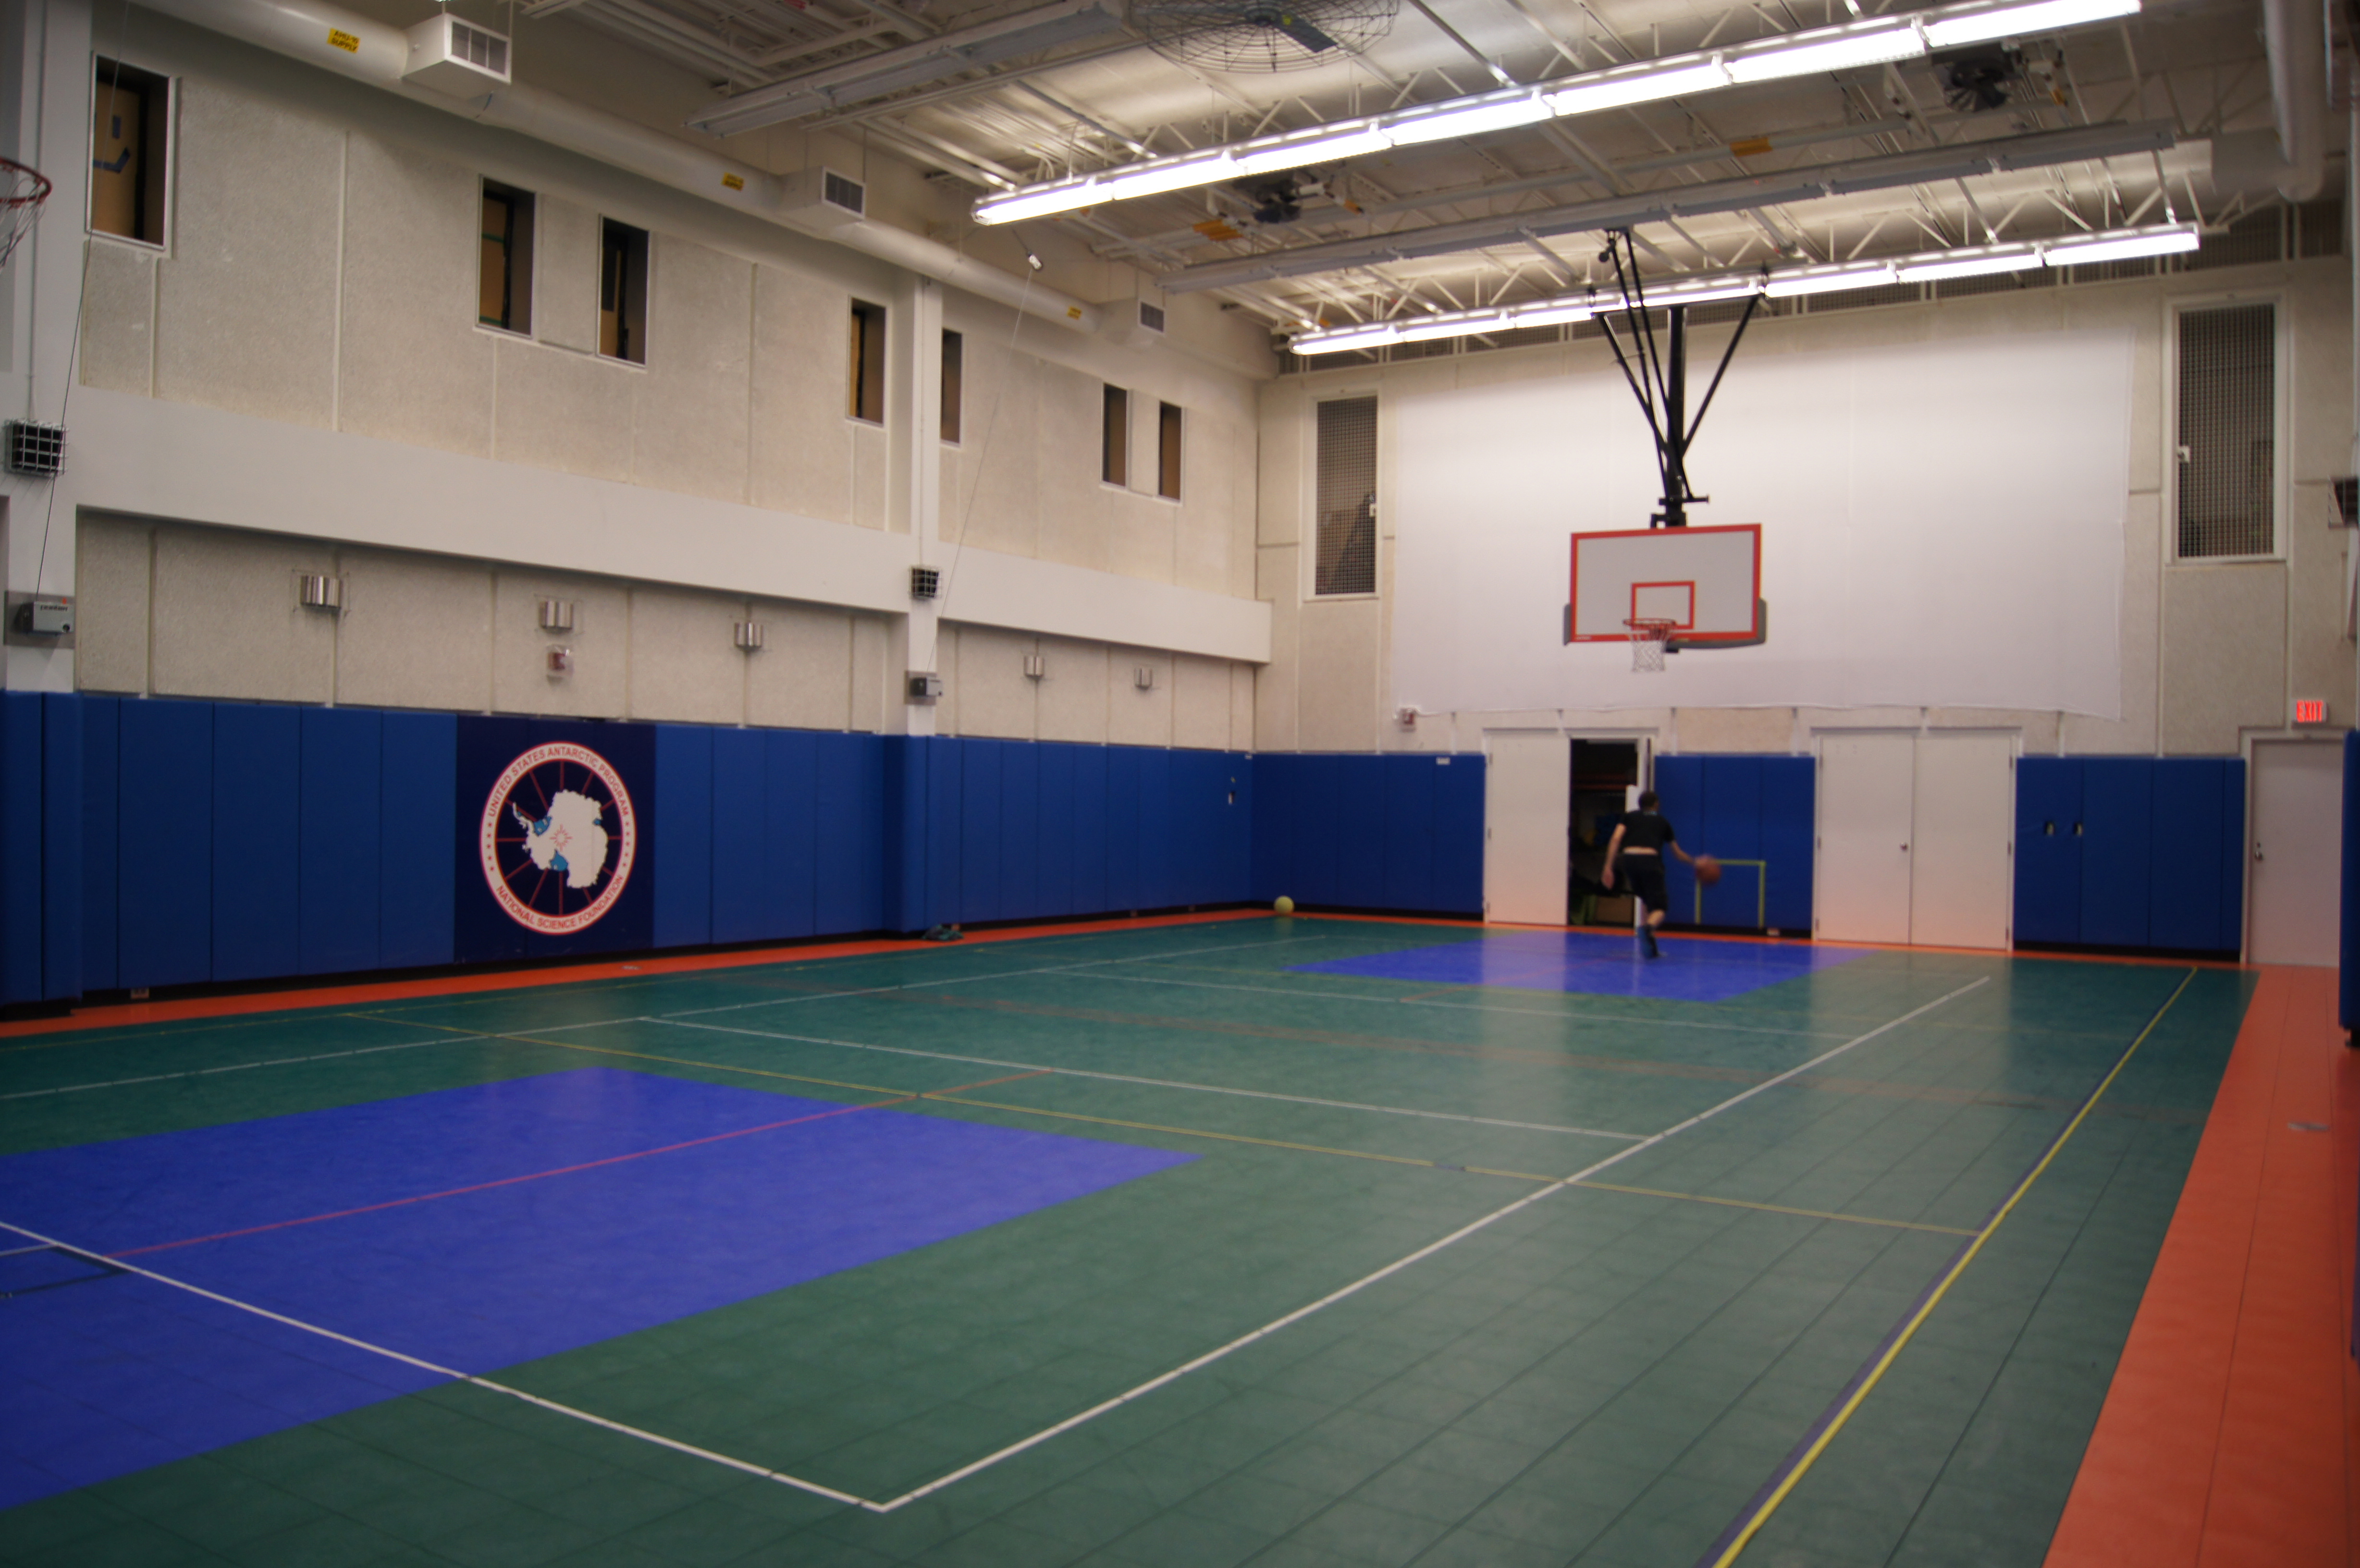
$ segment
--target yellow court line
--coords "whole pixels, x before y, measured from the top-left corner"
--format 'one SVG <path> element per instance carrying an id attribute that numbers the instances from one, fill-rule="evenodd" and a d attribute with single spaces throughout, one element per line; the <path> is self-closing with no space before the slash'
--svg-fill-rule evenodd
<path id="1" fill-rule="evenodd" d="M 1577 1187 L 1728 1206 L 1819 1219 L 1896 1228 L 1904 1228 L 1964 1236 L 1977 1235 L 1974 1230 L 1924 1223 L 1808 1209 L 1696 1193 L 1673 1192 L 1582 1180 L 1570 1184 Z"/>
<path id="2" fill-rule="evenodd" d="M 2191 967 L 2170 996 L 2129 1045 L 2045 1153 L 1966 1247 L 1832 1419 L 1724 1551 L 1710 1563 L 1710 1568 L 1724 1568 L 1735 1561 L 1830 1445 L 1979 1252 L 2055 1158 L 2200 972 Z"/>
<path id="3" fill-rule="evenodd" d="M 968 1099 L 950 1094 L 929 1096 L 948 1103 L 1024 1115 L 1071 1120 L 1175 1136 L 1199 1138 L 1432 1169 L 1497 1176 L 1547 1184 L 1558 1182 L 1562 1179 L 1546 1175 L 1452 1165 L 1435 1160 L 1340 1149 L 1194 1128 L 1167 1126 Z"/>
<path id="4" fill-rule="evenodd" d="M 841 1081 L 621 1050 L 552 1040 L 520 1034 L 468 1030 L 451 1026 L 421 1022 L 418 1027 L 432 1028 L 478 1040 L 501 1040 L 570 1051 L 607 1055 L 853 1090 L 905 1097 L 926 1092 Z"/>

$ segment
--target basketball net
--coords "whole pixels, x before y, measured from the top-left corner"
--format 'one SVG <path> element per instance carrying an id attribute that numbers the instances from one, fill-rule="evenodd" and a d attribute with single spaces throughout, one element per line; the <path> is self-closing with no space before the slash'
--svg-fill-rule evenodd
<path id="1" fill-rule="evenodd" d="M 1677 624 L 1670 619 L 1636 618 L 1624 621 L 1632 648 L 1632 669 L 1633 672 L 1660 673 L 1666 670 L 1665 658 L 1670 637 Z"/>
<path id="2" fill-rule="evenodd" d="M 0 267 L 5 267 L 24 237 L 30 232 L 51 189 L 50 181 L 36 170 L 5 158 L 0 158 Z"/>

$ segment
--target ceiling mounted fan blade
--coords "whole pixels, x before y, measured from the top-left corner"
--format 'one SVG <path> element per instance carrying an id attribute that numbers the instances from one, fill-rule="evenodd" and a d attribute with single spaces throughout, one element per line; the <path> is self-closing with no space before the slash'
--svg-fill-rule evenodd
<path id="1" fill-rule="evenodd" d="M 1280 12 L 1273 24 L 1276 29 L 1306 49 L 1316 53 L 1338 48 L 1334 39 L 1306 20 L 1291 13 Z"/>

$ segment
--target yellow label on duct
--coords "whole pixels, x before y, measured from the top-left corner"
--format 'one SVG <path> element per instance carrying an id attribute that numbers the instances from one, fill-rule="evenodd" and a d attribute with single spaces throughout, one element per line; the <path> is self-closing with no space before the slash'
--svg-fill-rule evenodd
<path id="1" fill-rule="evenodd" d="M 1773 144 L 1768 137 L 1755 137 L 1731 143 L 1728 150 L 1734 156 L 1743 158 L 1761 155 L 1773 150 Z"/>
<path id="2" fill-rule="evenodd" d="M 327 35 L 327 40 L 331 46 L 350 53 L 357 54 L 360 47 L 360 39 L 355 36 L 341 30 L 332 28 Z"/>
<path id="3" fill-rule="evenodd" d="M 721 182 L 727 189 L 734 191 L 742 191 L 745 187 L 744 178 L 734 172 L 724 172 Z"/>
<path id="4" fill-rule="evenodd" d="M 1067 313 L 1070 320 L 1080 320 L 1083 315 L 1082 308 L 1078 306 L 1069 306 Z"/>

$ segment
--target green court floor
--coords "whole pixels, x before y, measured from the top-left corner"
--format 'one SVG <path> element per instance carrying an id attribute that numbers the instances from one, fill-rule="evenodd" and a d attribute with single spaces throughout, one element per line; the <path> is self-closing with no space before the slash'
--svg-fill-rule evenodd
<path id="1" fill-rule="evenodd" d="M 1291 973 L 1291 965 L 1478 938 L 1469 928 L 1291 918 L 1098 932 L 0 1041 L 0 1155 L 246 1120 L 596 1064 L 847 1103 L 923 1094 L 876 1115 L 956 1118 L 1188 1152 L 1194 1160 L 940 1244 L 498 1374 L 563 1411 L 456 1383 L 0 1512 L 0 1560 L 23 1563 L 464 1564 L 1254 1564 L 1678 1565 L 1714 1561 L 1781 1468 L 1913 1316 L 1919 1325 L 1736 1559 L 1750 1564 L 2038 1564 L 2067 1495 L 2237 1030 L 2253 977 L 2231 971 L 1884 951 L 1714 1005 Z M 875 1504 L 852 1505 L 635 1435 L 658 1436 Z"/>

